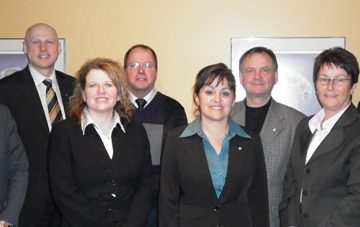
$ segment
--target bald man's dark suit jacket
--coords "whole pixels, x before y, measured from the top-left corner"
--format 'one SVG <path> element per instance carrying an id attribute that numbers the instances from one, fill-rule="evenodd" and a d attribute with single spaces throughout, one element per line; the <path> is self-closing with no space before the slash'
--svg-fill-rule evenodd
<path id="1" fill-rule="evenodd" d="M 50 194 L 48 182 L 47 164 L 47 152 L 49 131 L 45 114 L 43 110 L 39 96 L 28 67 L 0 80 L 0 102 L 6 105 L 9 109 L 17 124 L 19 134 L 24 146 L 29 162 L 29 183 L 24 205 L 20 215 L 20 226 L 30 227 L 37 225 L 47 208 L 49 203 L 53 203 Z M 56 70 L 56 76 L 59 86 L 64 107 L 66 113 L 68 113 L 68 106 L 69 98 L 73 92 L 73 88 L 74 78 Z"/>
<path id="2" fill-rule="evenodd" d="M 312 136 L 308 123 L 311 117 L 305 118 L 298 124 L 295 134 L 291 157 L 285 178 L 284 187 L 283 199 L 280 205 L 281 226 L 312 227 L 360 227 L 360 116 L 352 103 L 335 124 L 329 133 L 316 149 L 309 161 L 305 164 L 306 153 Z M 300 203 L 301 188 L 303 190 L 302 203 Z"/>

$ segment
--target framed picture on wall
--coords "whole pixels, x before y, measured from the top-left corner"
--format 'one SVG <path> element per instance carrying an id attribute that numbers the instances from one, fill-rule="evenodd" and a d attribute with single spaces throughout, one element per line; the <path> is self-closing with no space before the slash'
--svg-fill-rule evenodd
<path id="1" fill-rule="evenodd" d="M 0 79 L 13 73 L 24 68 L 27 64 L 27 59 L 23 51 L 23 39 L 19 39 L 15 38 L 11 39 L 0 39 Z M 65 59 L 66 53 L 65 39 L 61 38 L 59 40 L 62 50 L 56 62 L 55 67 L 58 71 L 66 72 L 66 63 Z"/>
<path id="2" fill-rule="evenodd" d="M 272 93 L 272 97 L 277 101 L 292 107 L 308 115 L 314 114 L 321 109 L 316 97 L 312 78 L 313 64 L 315 57 L 324 50 L 336 46 L 345 48 L 345 37 L 318 37 L 314 38 L 231 38 L 231 67 L 236 78 L 237 82 L 237 101 L 244 99 L 245 95 L 245 91 L 239 81 L 239 60 L 242 54 L 249 49 L 256 46 L 263 46 L 274 51 L 278 62 L 278 82 L 274 87 Z"/>

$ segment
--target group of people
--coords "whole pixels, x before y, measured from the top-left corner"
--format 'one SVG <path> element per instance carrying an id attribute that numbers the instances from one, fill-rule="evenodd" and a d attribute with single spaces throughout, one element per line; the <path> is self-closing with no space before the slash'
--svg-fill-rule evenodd
<path id="1" fill-rule="evenodd" d="M 312 80 L 322 109 L 313 116 L 307 117 L 299 111 L 277 102 L 270 95 L 278 79 L 278 63 L 273 51 L 265 47 L 254 47 L 245 52 L 239 60 L 240 82 L 246 92 L 246 99 L 235 103 L 236 83 L 232 72 L 223 62 L 203 67 L 197 74 L 193 88 L 194 120 L 188 124 L 183 105 L 155 89 L 158 66 L 157 56 L 153 49 L 143 44 L 134 45 L 126 52 L 123 65 L 109 58 L 97 58 L 89 60 L 82 65 L 74 78 L 53 68 L 61 51 L 56 30 L 48 24 L 40 23 L 27 28 L 23 47 L 29 63 L 24 69 L 0 80 L 0 183 L 0 227 L 14 226 L 27 227 L 110 226 L 145 227 L 205 227 L 214 226 L 235 227 L 271 227 L 360 226 L 360 133 L 360 116 L 352 102 L 352 95 L 358 82 L 359 68 L 355 55 L 342 48 L 336 47 L 324 51 L 315 58 Z"/>

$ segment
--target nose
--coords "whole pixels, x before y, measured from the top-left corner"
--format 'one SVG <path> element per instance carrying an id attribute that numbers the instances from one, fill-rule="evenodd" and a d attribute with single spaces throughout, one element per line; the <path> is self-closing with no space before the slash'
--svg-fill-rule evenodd
<path id="1" fill-rule="evenodd" d="M 214 101 L 219 102 L 221 98 L 220 96 L 221 96 L 219 92 L 215 92 L 214 95 Z"/>
<path id="2" fill-rule="evenodd" d="M 46 49 L 46 44 L 42 42 L 40 44 L 40 50 L 45 51 Z"/>
<path id="3" fill-rule="evenodd" d="M 255 70 L 254 76 L 257 80 L 258 79 L 261 77 L 261 71 L 259 70 Z"/>
<path id="4" fill-rule="evenodd" d="M 104 93 L 105 91 L 105 89 L 103 85 L 99 85 L 98 88 L 98 93 Z"/>
<path id="5" fill-rule="evenodd" d="M 334 80 L 329 80 L 327 87 L 327 89 L 332 90 L 334 86 Z"/>
<path id="6" fill-rule="evenodd" d="M 144 65 L 140 64 L 138 70 L 138 72 L 143 73 L 145 71 L 143 66 Z"/>

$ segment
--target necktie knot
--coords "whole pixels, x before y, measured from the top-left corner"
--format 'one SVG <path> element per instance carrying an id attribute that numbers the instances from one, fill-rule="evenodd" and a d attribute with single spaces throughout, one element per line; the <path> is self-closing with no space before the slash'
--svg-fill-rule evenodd
<path id="1" fill-rule="evenodd" d="M 141 111 L 144 107 L 146 103 L 146 100 L 141 98 L 137 99 L 134 101 L 137 103 L 139 111 L 140 109 Z"/>
<path id="2" fill-rule="evenodd" d="M 52 81 L 50 79 L 46 79 L 42 82 L 46 85 L 47 88 L 51 88 L 52 86 Z"/>

